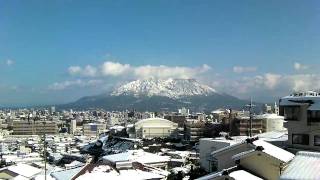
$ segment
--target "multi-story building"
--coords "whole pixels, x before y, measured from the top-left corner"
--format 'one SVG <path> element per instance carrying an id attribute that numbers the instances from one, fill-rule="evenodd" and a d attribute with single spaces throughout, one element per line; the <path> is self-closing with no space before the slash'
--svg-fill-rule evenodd
<path id="1" fill-rule="evenodd" d="M 284 125 L 288 130 L 288 147 L 294 150 L 297 149 L 320 150 L 320 93 L 315 92 L 311 91 L 306 91 L 308 92 L 295 93 L 291 95 L 284 97 L 280 99 L 279 108 L 279 114 L 284 116 L 285 121 Z"/>
<path id="2" fill-rule="evenodd" d="M 187 140 L 194 141 L 198 141 L 199 139 L 204 137 L 205 123 L 206 122 L 192 119 L 188 119 L 185 124 L 185 139 Z"/>
<path id="3" fill-rule="evenodd" d="M 261 133 L 273 131 L 282 131 L 286 129 L 283 126 L 284 121 L 284 117 L 283 116 L 279 116 L 276 114 L 264 114 L 260 115 L 257 115 L 252 118 L 252 135 L 256 135 Z M 236 135 L 246 136 L 249 135 L 250 118 L 245 116 L 243 117 L 238 117 L 237 119 L 239 123 L 239 134 Z"/>
<path id="4" fill-rule="evenodd" d="M 53 134 L 57 134 L 58 132 L 58 127 L 56 122 L 50 121 L 37 121 L 29 120 L 31 121 L 24 120 L 20 120 L 18 121 L 13 121 L 13 134 L 16 135 L 34 135 Z"/>
<path id="5" fill-rule="evenodd" d="M 77 127 L 77 123 L 75 119 L 72 119 L 70 122 L 70 134 L 74 134 L 76 131 Z"/>
<path id="6" fill-rule="evenodd" d="M 98 135 L 106 130 L 106 124 L 90 123 L 86 124 L 83 124 L 83 134 L 86 136 L 100 136 Z"/>
<path id="7" fill-rule="evenodd" d="M 186 116 L 173 114 L 171 115 L 166 115 L 165 114 L 164 119 L 166 119 L 173 122 L 178 124 L 178 127 L 182 128 L 184 125 L 186 120 Z"/>

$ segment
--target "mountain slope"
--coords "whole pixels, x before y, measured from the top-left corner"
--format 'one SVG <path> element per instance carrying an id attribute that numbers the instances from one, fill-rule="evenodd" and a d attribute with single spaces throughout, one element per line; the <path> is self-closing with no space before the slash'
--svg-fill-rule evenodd
<path id="1" fill-rule="evenodd" d="M 138 80 L 125 84 L 114 90 L 111 94 L 112 96 L 127 95 L 132 95 L 136 97 L 143 96 L 159 96 L 168 97 L 174 99 L 178 99 L 182 97 L 193 96 L 198 95 L 202 95 L 206 96 L 217 92 L 213 88 L 199 83 L 193 79 L 170 79 L 166 80 L 156 79 L 149 79 L 147 80 Z"/>
<path id="2" fill-rule="evenodd" d="M 152 79 L 150 80 L 142 80 L 134 81 L 119 87 L 109 94 L 84 97 L 75 102 L 60 106 L 60 108 L 86 109 L 93 108 L 102 108 L 108 110 L 127 110 L 135 109 L 139 111 L 160 111 L 162 110 L 175 111 L 179 108 L 184 107 L 191 109 L 193 111 L 210 111 L 217 108 L 222 108 L 243 109 L 245 105 L 249 103 L 249 101 L 239 99 L 230 95 L 217 93 L 214 89 L 208 86 L 201 84 L 194 80 L 184 80 L 180 79 L 176 80 L 171 79 L 167 80 L 158 80 Z"/>

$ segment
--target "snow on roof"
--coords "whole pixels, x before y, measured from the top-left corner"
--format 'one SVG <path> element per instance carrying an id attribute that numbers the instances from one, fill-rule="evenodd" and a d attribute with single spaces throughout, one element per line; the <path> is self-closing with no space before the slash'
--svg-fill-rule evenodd
<path id="1" fill-rule="evenodd" d="M 39 174 L 42 170 L 27 164 L 19 163 L 19 164 L 7 167 L 9 168 L 7 169 L 22 176 L 29 178 L 31 178 L 37 174 Z"/>
<path id="2" fill-rule="evenodd" d="M 29 178 L 27 178 L 21 175 L 19 175 L 15 177 L 14 176 L 13 180 L 29 180 Z"/>
<path id="3" fill-rule="evenodd" d="M 275 141 L 287 141 L 288 139 L 288 134 L 287 130 L 285 131 L 276 131 L 264 132 L 266 133 L 259 134 L 253 137 L 258 137 L 259 139 L 264 140 L 268 142 Z"/>
<path id="4" fill-rule="evenodd" d="M 145 122 L 154 121 L 160 121 L 167 122 L 173 124 L 175 123 L 166 119 L 160 118 L 146 118 L 148 119 L 144 119 L 137 122 L 134 124 L 137 125 Z"/>
<path id="5" fill-rule="evenodd" d="M 38 175 L 33 179 L 36 180 L 44 180 L 45 179 L 45 175 Z M 49 175 L 47 175 L 46 178 L 46 180 L 55 180 L 55 178 L 54 178 Z"/>
<path id="6" fill-rule="evenodd" d="M 222 174 L 221 172 L 215 172 L 198 178 L 195 180 L 211 180 L 215 178 L 217 178 L 223 175 Z"/>
<path id="7" fill-rule="evenodd" d="M 147 164 L 162 162 L 167 162 L 171 159 L 170 158 L 169 156 L 161 156 L 151 153 L 146 152 L 142 150 L 129 150 L 128 152 L 122 153 L 104 156 L 103 159 L 103 160 L 112 162 L 114 163 L 127 161 L 134 162 L 138 162 L 142 163 Z"/>
<path id="8" fill-rule="evenodd" d="M 284 119 L 284 117 L 282 116 L 276 115 L 278 114 L 271 113 L 267 113 L 265 114 L 257 115 L 253 118 L 262 119 Z"/>
<path id="9" fill-rule="evenodd" d="M 102 167 L 100 166 L 94 168 L 90 173 L 88 172 L 78 177 L 77 179 L 81 180 L 94 179 L 104 179 L 121 180 L 126 179 L 135 180 L 154 179 L 163 179 L 164 177 L 165 176 L 161 175 L 155 173 L 138 170 L 131 169 L 127 170 L 120 170 L 119 173 L 114 170 L 112 170 L 108 169 L 104 164 Z M 106 171 L 106 169 L 110 170 L 109 172 Z"/>
<path id="10" fill-rule="evenodd" d="M 210 112 L 213 114 L 218 114 L 226 112 L 226 110 L 217 109 Z"/>
<path id="11" fill-rule="evenodd" d="M 229 176 L 234 178 L 236 180 L 264 180 L 246 171 L 242 170 L 236 170 L 238 171 L 231 172 L 229 175 Z"/>
<path id="12" fill-rule="evenodd" d="M 294 154 L 291 153 L 285 150 L 265 141 L 261 140 L 252 141 L 255 146 L 261 146 L 265 149 L 262 151 L 284 162 L 288 162 L 294 158 Z"/>
<path id="13" fill-rule="evenodd" d="M 232 145 L 232 144 L 236 144 L 244 141 L 249 137 L 247 136 L 233 136 L 231 137 L 229 138 L 231 139 L 226 139 L 226 137 L 222 137 L 210 138 L 202 138 L 199 140 L 205 140 L 215 142 L 223 142 L 228 143 Z"/>
<path id="14" fill-rule="evenodd" d="M 310 104 L 308 110 L 320 110 L 320 96 L 288 96 L 281 98 L 280 105 L 283 106 L 294 106 L 299 105 L 297 106 L 304 104 Z"/>
<path id="15" fill-rule="evenodd" d="M 178 174 L 178 172 L 183 172 L 185 174 L 189 173 L 191 168 L 190 166 L 188 167 L 176 167 L 171 169 L 172 172 L 173 170 L 174 174 Z"/>
<path id="16" fill-rule="evenodd" d="M 281 180 L 306 179 L 319 179 L 320 175 L 320 153 L 316 152 L 313 152 L 301 151 L 297 153 L 295 157 L 289 165 L 284 171 L 280 178 Z"/>
<path id="17" fill-rule="evenodd" d="M 124 126 L 116 125 L 117 126 L 113 126 L 108 129 L 113 129 L 119 131 L 120 131 L 125 128 Z"/>
<path id="18" fill-rule="evenodd" d="M 69 170 L 65 170 L 53 172 L 52 171 L 51 176 L 53 176 L 55 179 L 60 180 L 67 180 L 72 179 L 73 175 L 74 176 L 81 171 L 83 167 L 76 167 L 78 168 L 67 169 Z"/>
<path id="19" fill-rule="evenodd" d="M 66 164 L 65 163 L 65 167 L 75 167 L 82 166 L 85 164 L 79 161 L 75 160 L 75 161 L 70 162 L 72 163 Z"/>
<path id="20" fill-rule="evenodd" d="M 246 142 L 247 136 L 233 136 L 231 140 L 224 138 L 226 137 L 222 137 L 211 139 L 211 141 L 215 142 L 220 142 L 227 143 L 230 145 L 225 147 L 224 147 L 212 152 L 211 155 L 215 154 L 229 150 L 230 150 L 237 147 L 247 143 Z M 202 139 L 200 140 L 204 140 L 206 139 Z M 210 140 L 209 137 L 208 140 Z"/>
<path id="21" fill-rule="evenodd" d="M 253 140 L 253 145 L 257 147 L 258 146 L 262 146 L 263 148 L 262 152 L 263 152 L 281 161 L 286 163 L 293 159 L 294 158 L 294 154 L 291 153 L 278 147 L 271 144 L 262 140 L 255 140 L 254 142 Z M 257 151 L 253 149 L 234 155 L 232 158 L 237 160 L 248 156 Z"/>

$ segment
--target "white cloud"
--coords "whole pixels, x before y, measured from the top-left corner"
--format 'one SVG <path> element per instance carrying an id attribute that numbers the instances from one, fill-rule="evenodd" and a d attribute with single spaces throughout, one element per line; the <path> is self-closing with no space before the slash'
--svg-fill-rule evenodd
<path id="1" fill-rule="evenodd" d="M 152 77 L 165 79 L 168 78 L 193 78 L 199 74 L 206 72 L 212 68 L 205 64 L 201 67 L 198 67 L 194 68 L 178 66 L 172 67 L 162 65 L 158 66 L 150 66 L 152 65 L 141 66 L 134 68 L 134 75 L 138 78 L 143 79 Z"/>
<path id="2" fill-rule="evenodd" d="M 88 80 L 84 80 L 79 79 L 75 80 L 69 80 L 61 82 L 56 82 L 50 85 L 49 85 L 48 89 L 53 90 L 63 90 L 72 88 L 77 87 L 91 87 L 99 85 L 103 83 L 103 81 L 101 80 L 94 80 L 96 79 Z"/>
<path id="3" fill-rule="evenodd" d="M 318 74 L 296 74 L 298 75 L 293 75 L 286 77 L 286 80 L 291 83 L 290 84 L 291 90 L 296 91 L 316 90 L 320 90 L 320 75 Z"/>
<path id="4" fill-rule="evenodd" d="M 97 75 L 97 69 L 95 67 L 88 65 L 84 68 L 83 73 L 84 74 L 82 75 L 87 76 L 93 77 Z"/>
<path id="5" fill-rule="evenodd" d="M 85 68 L 83 68 L 79 66 L 70 66 L 68 69 L 69 74 L 75 76 L 79 76 L 92 77 L 96 76 L 98 71 L 96 70 L 98 69 L 90 65 L 86 65 L 88 66 L 85 66 Z"/>
<path id="6" fill-rule="evenodd" d="M 300 71 L 298 70 L 303 70 L 308 69 L 308 66 L 306 65 L 300 64 L 302 63 L 295 62 L 294 65 L 293 64 L 295 70 Z"/>
<path id="7" fill-rule="evenodd" d="M 102 74 L 106 76 L 110 76 L 108 75 L 114 76 L 118 76 L 126 74 L 131 68 L 132 67 L 128 64 L 123 64 L 116 62 L 107 61 L 103 63 L 102 68 Z"/>
<path id="8" fill-rule="evenodd" d="M 266 88 L 267 87 L 269 89 L 273 89 L 279 84 L 282 77 L 282 76 L 277 74 L 267 73 L 266 75 L 265 73 L 263 80 Z"/>
<path id="9" fill-rule="evenodd" d="M 233 68 L 233 72 L 236 73 L 242 73 L 249 72 L 253 72 L 257 71 L 257 67 L 246 67 L 238 66 L 234 66 Z"/>
<path id="10" fill-rule="evenodd" d="M 206 72 L 212 68 L 205 64 L 200 67 L 198 67 L 172 66 L 174 67 L 162 65 L 157 66 L 151 65 L 136 66 L 132 66 L 129 64 L 122 64 L 118 62 L 107 61 L 102 64 L 100 69 L 94 67 L 89 65 L 84 68 L 77 66 L 72 66 L 67 69 L 70 75 L 74 75 L 82 76 L 91 77 L 99 75 L 100 76 L 108 76 L 117 77 L 121 76 L 140 79 L 151 78 L 151 77 L 158 78 L 194 78 L 198 75 Z"/>
<path id="11" fill-rule="evenodd" d="M 215 77 L 210 80 L 212 82 L 206 81 L 213 85 L 214 88 L 218 90 L 218 92 L 224 92 L 228 94 L 234 95 L 241 98 L 246 98 L 253 97 L 257 99 L 269 101 L 272 96 L 276 99 L 289 94 L 296 91 L 302 91 L 311 90 L 320 91 L 320 74 L 307 73 L 305 74 L 285 74 L 267 73 L 259 75 L 253 76 L 237 77 L 236 79 L 232 79 L 227 77 Z"/>
<path id="12" fill-rule="evenodd" d="M 7 66 L 10 66 L 14 64 L 14 61 L 9 59 L 7 60 L 5 61 L 7 62 L 5 62 Z"/>
<path id="13" fill-rule="evenodd" d="M 81 74 L 82 70 L 83 69 L 79 66 L 70 66 L 68 69 L 69 74 L 73 75 L 77 75 Z"/>

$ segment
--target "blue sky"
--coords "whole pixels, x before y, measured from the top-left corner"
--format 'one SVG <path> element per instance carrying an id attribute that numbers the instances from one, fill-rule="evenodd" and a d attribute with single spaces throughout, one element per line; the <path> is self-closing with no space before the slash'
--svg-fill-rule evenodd
<path id="1" fill-rule="evenodd" d="M 297 90 L 320 89 L 319 63 L 320 41 L 320 2 L 295 0 L 285 1 L 272 0 L 266 1 L 247 0 L 239 1 L 186 0 L 182 1 L 175 0 L 115 1 L 82 1 L 64 0 L 44 1 L 38 0 L 20 1 L 12 0 L 8 1 L 2 0 L 0 4 L 0 105 L 65 103 L 83 96 L 103 93 L 115 86 L 130 80 L 152 76 L 148 71 L 164 71 L 169 73 L 157 78 L 194 78 L 213 87 L 219 91 L 228 93 L 243 98 L 253 96 L 260 101 L 268 101 Z"/>

